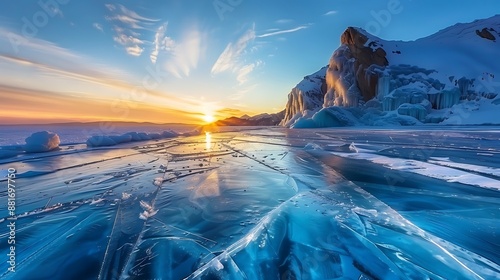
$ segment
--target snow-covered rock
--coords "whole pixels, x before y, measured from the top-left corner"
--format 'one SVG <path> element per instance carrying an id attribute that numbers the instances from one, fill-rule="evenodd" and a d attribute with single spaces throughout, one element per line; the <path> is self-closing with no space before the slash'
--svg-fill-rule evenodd
<path id="1" fill-rule="evenodd" d="M 24 148 L 26 152 L 34 153 L 51 151 L 59 148 L 60 141 L 59 136 L 55 133 L 47 131 L 42 131 L 34 133 L 25 140 L 26 142 Z"/>
<path id="2" fill-rule="evenodd" d="M 348 124 L 380 125 L 393 124 L 408 125 L 426 123 L 435 123 L 500 124 L 500 103 L 497 99 L 500 93 L 500 64 L 497 59 L 500 55 L 500 14 L 490 18 L 467 23 L 460 23 L 440 31 L 433 35 L 413 41 L 387 41 L 372 35 L 360 28 L 348 27 L 341 37 L 341 45 L 333 54 L 327 67 L 307 77 L 293 89 L 289 95 L 285 117 L 280 124 L 289 127 L 319 127 L 315 120 L 323 120 L 332 107 L 353 108 L 361 109 L 361 114 L 353 114 L 356 120 Z M 336 121 L 321 123 L 339 126 Z M 446 121 L 453 117 L 456 121 Z M 489 115 L 489 118 L 476 117 Z M 320 110 L 324 112 L 316 116 Z"/>
<path id="3" fill-rule="evenodd" d="M 379 75 L 376 70 L 380 67 L 384 67 L 388 65 L 387 54 L 382 45 L 375 40 L 373 40 L 373 37 L 364 30 L 351 27 L 348 27 L 341 37 L 341 44 L 349 49 L 349 53 L 351 56 L 348 64 L 352 64 L 349 70 L 354 78 L 354 82 L 360 90 L 363 100 L 367 101 L 375 97 Z M 329 69 L 336 66 L 330 63 Z"/>
<path id="4" fill-rule="evenodd" d="M 285 111 L 285 116 L 279 125 L 289 126 L 306 111 L 316 111 L 322 108 L 326 91 L 326 85 L 325 78 L 327 67 L 325 66 L 318 71 L 308 76 L 304 77 L 304 79 L 292 89 L 288 96 L 288 102 Z"/>

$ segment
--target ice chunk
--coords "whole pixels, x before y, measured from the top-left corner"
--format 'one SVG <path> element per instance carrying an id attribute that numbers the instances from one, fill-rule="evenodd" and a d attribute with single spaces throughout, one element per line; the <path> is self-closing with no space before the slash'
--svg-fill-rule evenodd
<path id="1" fill-rule="evenodd" d="M 391 77 L 387 76 L 380 76 L 379 79 L 377 86 L 377 97 L 380 101 L 381 100 L 389 93 L 390 87 L 390 83 Z"/>
<path id="2" fill-rule="evenodd" d="M 427 110 L 420 104 L 412 104 L 406 103 L 401 105 L 398 109 L 398 113 L 401 115 L 405 115 L 413 117 L 421 121 L 425 120 L 425 119 L 427 115 Z"/>
<path id="3" fill-rule="evenodd" d="M 87 146 L 91 147 L 112 146 L 119 144 L 138 141 L 144 141 L 156 139 L 166 138 L 170 138 L 178 136 L 176 132 L 169 130 L 162 133 L 156 133 L 134 132 L 129 132 L 122 135 L 113 135 L 109 136 L 103 135 L 90 137 L 87 141 Z"/>
<path id="4" fill-rule="evenodd" d="M 357 153 L 358 151 L 358 150 L 354 143 L 349 144 L 345 143 L 347 144 L 339 145 L 328 145 L 326 149 L 324 150 L 331 151 L 348 153 Z"/>
<path id="5" fill-rule="evenodd" d="M 383 107 L 383 111 L 393 111 L 398 109 L 401 105 L 406 103 L 413 104 L 418 104 L 425 100 L 425 94 L 421 90 L 414 88 L 405 88 L 403 89 L 397 89 L 392 92 L 386 96 L 382 99 Z"/>
<path id="6" fill-rule="evenodd" d="M 141 200 L 140 203 L 141 206 L 144 210 L 149 211 L 150 211 L 154 208 L 151 205 L 146 202 Z"/>
<path id="7" fill-rule="evenodd" d="M 158 177 L 154 179 L 153 183 L 154 185 L 159 187 L 160 186 L 161 186 L 164 180 L 163 177 Z"/>
<path id="8" fill-rule="evenodd" d="M 349 149 L 351 152 L 358 153 L 358 150 L 353 141 L 349 146 Z"/>
<path id="9" fill-rule="evenodd" d="M 303 148 L 306 150 L 323 150 L 318 144 L 314 143 L 309 143 Z"/>
<path id="10" fill-rule="evenodd" d="M 34 153 L 51 151 L 59 148 L 60 140 L 59 136 L 55 133 L 47 131 L 40 131 L 33 134 L 26 139 L 26 144 L 24 148 L 26 152 Z"/>
<path id="11" fill-rule="evenodd" d="M 99 204 L 105 200 L 103 198 L 99 198 L 95 199 L 94 197 L 90 203 L 90 205 L 94 205 Z"/>
<path id="12" fill-rule="evenodd" d="M 138 138 L 139 136 L 140 140 L 151 140 L 151 138 L 148 134 L 144 132 L 140 132 L 139 134 L 138 132 Z"/>
<path id="13" fill-rule="evenodd" d="M 433 108 L 436 109 L 441 109 L 450 108 L 454 105 L 457 104 L 460 100 L 461 93 L 459 89 L 460 88 L 453 88 L 449 90 L 444 90 L 438 93 L 434 94 L 430 94 L 429 93 L 428 98 L 431 103 Z"/>
<path id="14" fill-rule="evenodd" d="M 317 128 L 317 125 L 314 120 L 306 118 L 298 118 L 295 122 L 291 127 L 292 128 Z"/>
<path id="15" fill-rule="evenodd" d="M 158 210 L 156 209 L 151 205 L 146 202 L 141 200 L 140 202 L 140 206 L 145 210 L 141 213 L 140 212 L 139 218 L 143 220 L 146 220 L 151 217 L 157 214 Z"/>
<path id="16" fill-rule="evenodd" d="M 113 146 L 117 144 L 114 140 L 107 136 L 93 136 L 89 138 L 86 143 L 88 147 L 94 147 L 109 146 Z"/>
<path id="17" fill-rule="evenodd" d="M 131 194 L 124 192 L 122 194 L 122 200 L 126 200 L 130 198 L 131 196 Z"/>
<path id="18" fill-rule="evenodd" d="M 328 107 L 330 108 L 325 108 L 321 110 L 312 117 L 318 127 L 335 127 L 352 126 L 356 124 L 357 120 L 352 113 L 345 109 L 338 107 Z"/>
<path id="19" fill-rule="evenodd" d="M 334 107 L 323 108 L 318 112 L 313 115 L 311 119 L 305 118 L 299 118 L 292 126 L 292 128 L 308 128 L 331 127 L 336 127 L 353 126 L 359 123 L 356 117 L 348 110 L 344 108 L 334 106 Z"/>
<path id="20" fill-rule="evenodd" d="M 177 136 L 179 135 L 175 132 L 171 130 L 166 131 L 162 132 L 162 134 L 161 134 L 163 138 L 172 138 Z"/>
<path id="21" fill-rule="evenodd" d="M 128 134 L 123 134 L 125 135 L 117 136 L 109 136 L 109 138 L 118 144 L 130 142 L 132 141 L 132 136 Z"/>
<path id="22" fill-rule="evenodd" d="M 159 139 L 161 138 L 161 134 L 157 133 L 149 133 L 148 136 L 150 139 Z"/>
<path id="23" fill-rule="evenodd" d="M 146 210 L 141 213 L 140 212 L 139 218 L 143 220 L 146 220 L 151 217 L 155 215 L 159 211 L 157 210 L 152 209 L 151 211 L 146 211 Z"/>

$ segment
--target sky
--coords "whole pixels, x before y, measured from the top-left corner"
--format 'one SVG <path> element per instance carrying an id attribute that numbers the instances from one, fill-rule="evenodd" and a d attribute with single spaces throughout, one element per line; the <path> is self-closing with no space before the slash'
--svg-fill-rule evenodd
<path id="1" fill-rule="evenodd" d="M 417 0 L 322 0 L 313 1 L 281 0 L 272 1 L 250 0 L 155 0 L 146 1 L 128 0 L 123 1 L 29 0 L 25 1 L 3 0 L 0 4 L 0 124 L 48 123 L 82 121 L 114 121 L 199 124 L 226 117 L 278 112 L 284 109 L 289 91 L 305 76 L 315 72 L 327 64 L 332 53 L 339 46 L 341 33 L 349 26 L 360 27 L 384 39 L 397 40 L 414 40 L 427 36 L 456 23 L 491 17 L 500 11 L 500 2 L 496 0 L 483 0 L 479 6 L 475 1 L 464 0 L 458 5 L 445 1 Z"/>

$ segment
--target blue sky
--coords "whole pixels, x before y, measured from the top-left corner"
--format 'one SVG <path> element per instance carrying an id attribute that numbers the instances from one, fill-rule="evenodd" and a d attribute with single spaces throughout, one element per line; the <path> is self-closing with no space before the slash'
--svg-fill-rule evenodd
<path id="1" fill-rule="evenodd" d="M 427 36 L 455 23 L 490 17 L 500 10 L 499 0 L 487 0 L 477 4 L 473 1 L 462 1 L 458 4 L 447 1 L 385 0 L 252 1 L 248 0 L 122 1 L 118 2 L 93 0 L 85 1 L 67 0 L 17 1 L 7 0 L 0 3 L 0 96 L 2 100 L 0 117 L 1 123 L 23 123 L 65 121 L 91 121 L 108 120 L 200 123 L 207 114 L 221 119 L 230 115 L 256 114 L 283 110 L 288 92 L 306 75 L 314 72 L 328 63 L 329 57 L 339 45 L 340 36 L 347 26 L 359 26 L 385 39 L 412 40 Z"/>

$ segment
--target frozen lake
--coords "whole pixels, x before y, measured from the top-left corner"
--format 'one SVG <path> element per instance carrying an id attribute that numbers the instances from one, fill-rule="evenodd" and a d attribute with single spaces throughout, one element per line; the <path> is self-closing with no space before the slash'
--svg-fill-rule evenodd
<path id="1" fill-rule="evenodd" d="M 0 252 L 8 253 L 7 175 L 9 167 L 16 169 L 16 219 L 15 249 L 16 273 L 8 272 L 8 262 L 0 263 L 0 279 L 429 279 L 500 279 L 500 129 L 496 127 L 470 127 L 450 129 L 442 126 L 398 129 L 343 129 L 291 130 L 279 128 L 265 128 L 126 144 L 107 148 L 87 148 L 83 145 L 62 146 L 61 151 L 25 155 L 0 161 L 0 193 L 3 202 L 0 206 Z"/>

